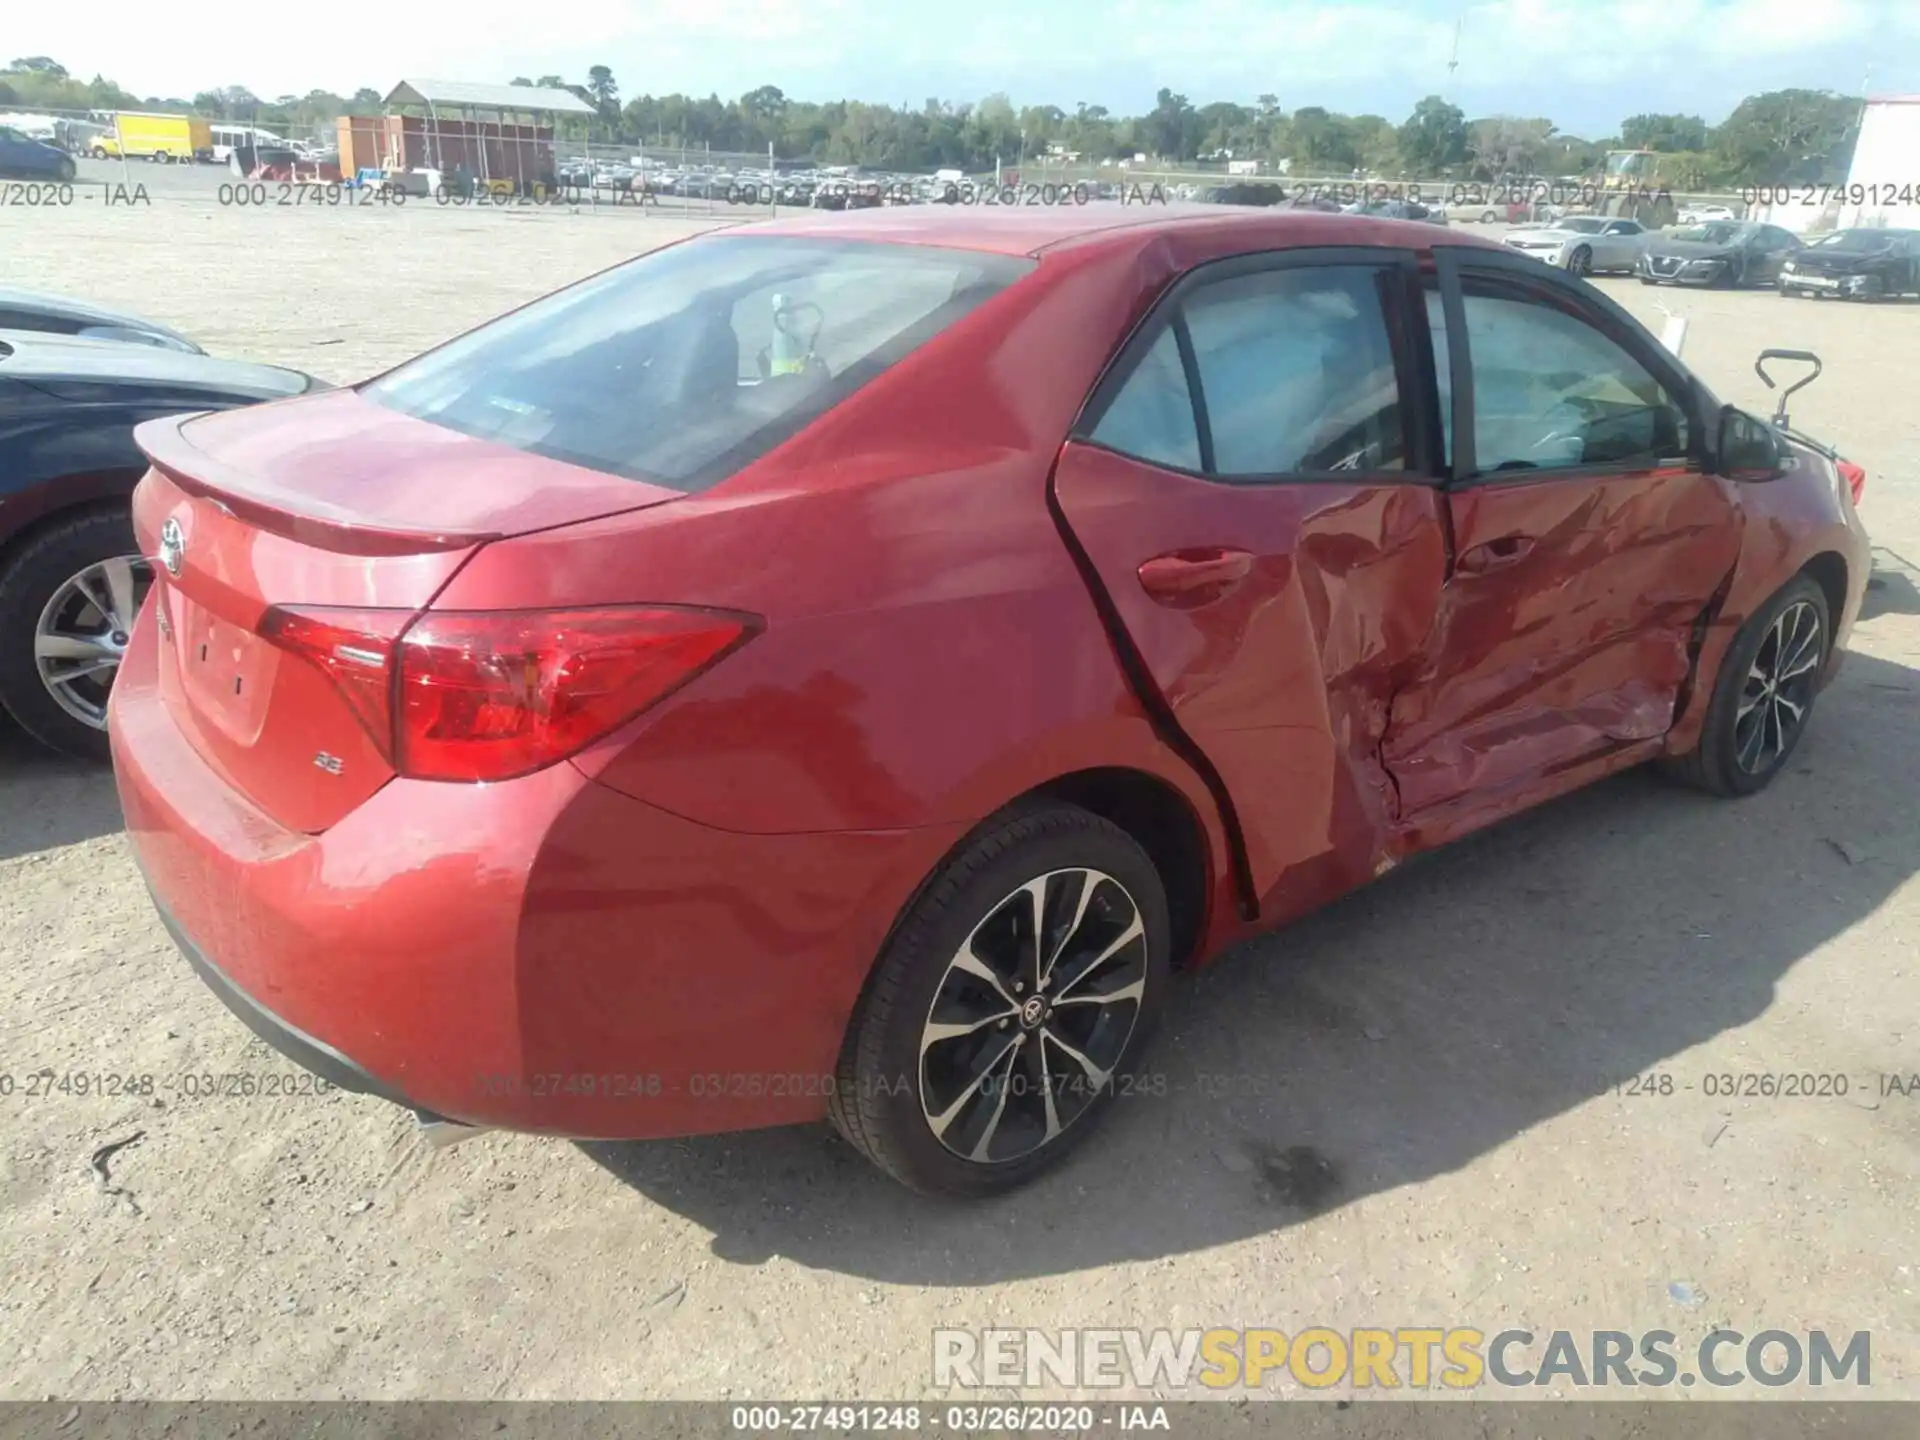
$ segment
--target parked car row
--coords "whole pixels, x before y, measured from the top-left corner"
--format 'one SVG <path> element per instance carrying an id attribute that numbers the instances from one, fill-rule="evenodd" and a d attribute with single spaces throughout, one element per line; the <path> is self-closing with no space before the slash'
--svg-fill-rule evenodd
<path id="1" fill-rule="evenodd" d="M 1648 285 L 1744 287 L 1772 286 L 1784 294 L 1879 299 L 1920 293 L 1920 231 L 1884 228 L 1852 228 L 1806 240 L 1779 226 L 1729 219 L 1704 220 L 1655 231 L 1627 218 L 1572 216 L 1550 226 L 1521 227 L 1503 238 L 1506 247 L 1576 275 L 1609 273 L 1632 274 Z"/>

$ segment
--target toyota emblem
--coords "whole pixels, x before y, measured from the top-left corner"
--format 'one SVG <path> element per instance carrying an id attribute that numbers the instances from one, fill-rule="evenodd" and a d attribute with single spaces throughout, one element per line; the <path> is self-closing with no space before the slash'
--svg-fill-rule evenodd
<path id="1" fill-rule="evenodd" d="M 164 524 L 161 532 L 159 558 L 169 574 L 177 578 L 181 572 L 185 543 L 183 531 L 177 520 L 170 517 Z"/>

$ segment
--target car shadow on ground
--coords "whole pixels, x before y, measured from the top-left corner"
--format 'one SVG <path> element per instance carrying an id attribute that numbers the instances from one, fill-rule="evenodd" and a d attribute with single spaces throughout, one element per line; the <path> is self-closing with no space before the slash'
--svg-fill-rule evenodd
<path id="1" fill-rule="evenodd" d="M 1030 1188 L 973 1206 L 926 1201 L 882 1176 L 824 1126 L 671 1142 L 582 1145 L 589 1157 L 648 1198 L 710 1230 L 718 1257 L 753 1264 L 776 1254 L 813 1267 L 903 1284 L 974 1285 L 1185 1253 L 1267 1232 L 1351 1201 L 1456 1170 L 1530 1129 L 1769 1009 L 1782 976 L 1800 960 L 1874 911 L 1920 866 L 1920 826 L 1906 759 L 1920 749 L 1920 670 L 1853 654 L 1787 770 L 1765 794 L 1730 803 L 1673 788 L 1646 771 L 1628 773 L 1430 855 L 1276 936 L 1248 944 L 1177 986 L 1148 1062 L 1150 1091 L 1119 1098 L 1085 1146 Z"/>
<path id="2" fill-rule="evenodd" d="M 0 712 L 0 798 L 0 861 L 105 835 L 123 828 L 123 818 L 110 767 L 103 763 L 76 760 L 47 751 Z"/>
<path id="3" fill-rule="evenodd" d="M 1920 615 L 1920 568 L 1893 551 L 1876 546 L 1872 553 L 1872 568 L 1859 619 L 1864 622 L 1886 614 Z"/>

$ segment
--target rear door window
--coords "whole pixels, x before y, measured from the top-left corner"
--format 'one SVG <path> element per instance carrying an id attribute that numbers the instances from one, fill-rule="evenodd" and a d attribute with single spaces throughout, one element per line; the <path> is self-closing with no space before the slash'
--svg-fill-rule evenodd
<path id="1" fill-rule="evenodd" d="M 719 236 L 692 240 L 648 254 L 503 317 L 367 384 L 361 392 L 381 404 L 462 433 L 588 468 L 688 490 L 703 489 L 750 463 L 1035 267 L 1032 259 L 929 247 L 762 236 Z"/>
<path id="2" fill-rule="evenodd" d="M 1089 440 L 1150 463 L 1205 473 L 1218 480 L 1246 482 L 1310 474 L 1397 471 L 1409 466 L 1402 403 L 1382 289 L 1397 272 L 1389 266 L 1312 264 L 1242 273 L 1199 286 L 1180 299 L 1109 400 L 1097 400 Z"/>
<path id="3" fill-rule="evenodd" d="M 1380 284 L 1389 271 L 1377 267 L 1313 265 L 1245 275 L 1200 289 L 1185 305 L 1211 436 L 1214 472 L 1226 479 L 1318 472 L 1397 470 L 1406 465 L 1394 355 L 1382 308 Z"/>

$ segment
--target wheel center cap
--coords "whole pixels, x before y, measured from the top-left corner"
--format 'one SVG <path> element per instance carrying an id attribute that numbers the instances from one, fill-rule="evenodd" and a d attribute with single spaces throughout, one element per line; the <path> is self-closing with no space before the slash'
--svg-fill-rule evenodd
<path id="1" fill-rule="evenodd" d="M 1047 1016 L 1050 1008 L 1044 997 L 1036 995 L 1027 999 L 1021 1007 L 1019 1017 L 1022 1028 L 1028 1030 L 1037 1029 Z"/>

